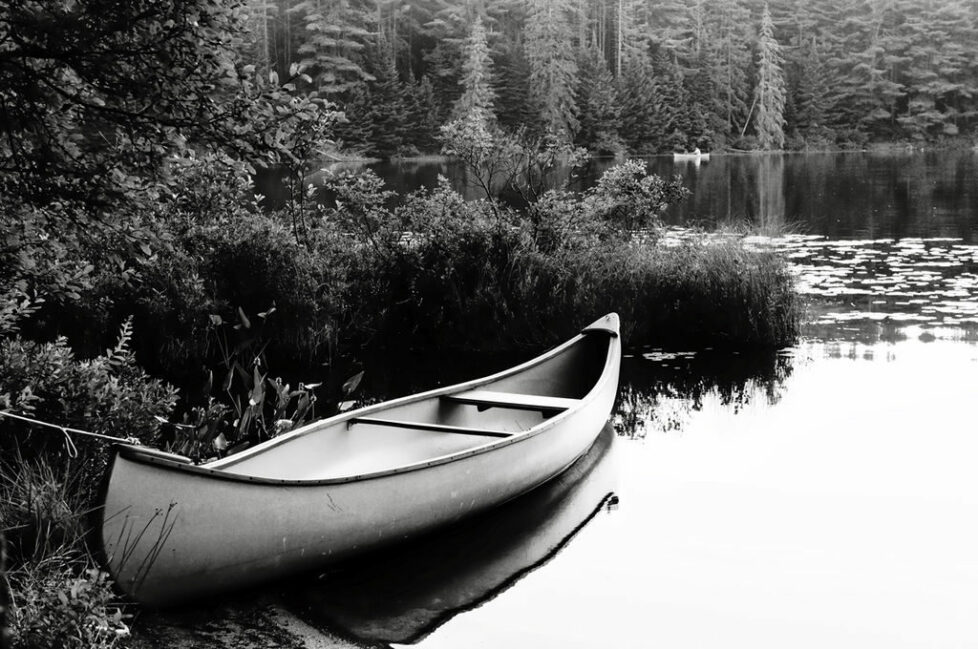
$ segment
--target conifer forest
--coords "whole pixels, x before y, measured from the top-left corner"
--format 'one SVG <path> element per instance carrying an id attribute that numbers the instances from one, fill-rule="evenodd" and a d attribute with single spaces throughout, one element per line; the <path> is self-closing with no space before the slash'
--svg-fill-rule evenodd
<path id="1" fill-rule="evenodd" d="M 246 54 L 258 69 L 297 79 L 298 88 L 327 97 L 348 116 L 337 132 L 341 148 L 378 157 L 438 151 L 438 127 L 476 107 L 504 129 L 553 134 L 595 152 L 637 154 L 715 148 L 773 150 L 862 145 L 871 140 L 931 143 L 974 133 L 978 108 L 978 3 L 968 0 L 497 0 L 248 0 L 253 39 Z"/>

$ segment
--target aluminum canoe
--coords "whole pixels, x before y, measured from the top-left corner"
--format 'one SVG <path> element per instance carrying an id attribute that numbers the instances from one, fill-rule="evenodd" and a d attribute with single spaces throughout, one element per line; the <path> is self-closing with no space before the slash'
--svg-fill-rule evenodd
<path id="1" fill-rule="evenodd" d="M 124 593 L 150 605 L 165 605 L 309 569 L 417 535 L 505 502 L 559 475 L 588 450 L 609 417 L 617 391 L 621 353 L 618 316 L 610 313 L 565 343 L 528 362 L 490 376 L 362 408 L 313 423 L 226 458 L 195 466 L 186 458 L 142 447 L 121 445 L 115 449 L 103 491 L 97 533 L 106 566 Z"/>

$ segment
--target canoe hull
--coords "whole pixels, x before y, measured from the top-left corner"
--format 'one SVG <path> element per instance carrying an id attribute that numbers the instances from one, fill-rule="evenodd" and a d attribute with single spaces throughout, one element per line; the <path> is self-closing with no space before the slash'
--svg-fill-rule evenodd
<path id="1" fill-rule="evenodd" d="M 616 338 L 600 383 L 573 413 L 554 417 L 533 428 L 531 434 L 514 436 L 430 465 L 343 481 L 296 481 L 264 480 L 191 466 L 163 458 L 151 458 L 138 449 L 121 447 L 115 455 L 106 486 L 100 536 L 108 568 L 125 593 L 147 604 L 163 605 L 323 565 L 381 545 L 393 543 L 506 502 L 560 474 L 590 447 L 610 415 L 617 390 L 619 343 Z"/>

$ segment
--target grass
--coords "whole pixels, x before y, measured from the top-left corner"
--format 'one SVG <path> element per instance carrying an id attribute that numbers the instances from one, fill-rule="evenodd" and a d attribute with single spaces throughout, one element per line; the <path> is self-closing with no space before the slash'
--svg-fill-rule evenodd
<path id="1" fill-rule="evenodd" d="M 797 335 L 799 309 L 787 263 L 775 254 L 749 250 L 736 238 L 690 238 L 679 242 L 653 241 L 606 242 L 543 253 L 515 231 L 475 231 L 449 242 L 434 237 L 399 255 L 378 259 L 368 274 L 374 290 L 356 294 L 356 299 L 369 308 L 338 337 L 372 347 L 463 350 L 468 349 L 496 352 L 555 344 L 606 312 L 615 311 L 621 315 L 624 341 L 628 347 L 731 348 L 775 348 L 791 343 Z"/>
<path id="2" fill-rule="evenodd" d="M 117 603 L 108 574 L 102 571 L 85 546 L 87 499 L 77 467 L 69 464 L 60 467 L 41 459 L 28 461 L 18 458 L 0 466 L 0 518 L 3 536 L 8 540 L 9 564 L 3 576 L 5 590 L 9 593 L 9 646 L 13 649 L 89 649 L 109 649 L 117 646 L 129 634 L 122 610 Z"/>

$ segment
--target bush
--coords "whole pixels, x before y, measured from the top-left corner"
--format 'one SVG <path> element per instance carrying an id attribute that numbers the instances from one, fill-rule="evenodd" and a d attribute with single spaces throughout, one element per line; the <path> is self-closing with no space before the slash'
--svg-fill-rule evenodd
<path id="1" fill-rule="evenodd" d="M 63 336 L 50 343 L 33 342 L 16 336 L 0 340 L 0 408 L 41 420 L 124 439 L 132 437 L 150 443 L 159 429 L 158 416 L 167 417 L 176 403 L 176 390 L 159 380 L 151 378 L 137 366 L 129 346 L 132 330 L 127 322 L 115 347 L 94 359 L 78 360 Z M 8 457 L 13 450 L 23 451 L 28 458 L 43 456 L 65 460 L 70 454 L 65 451 L 65 439 L 56 429 L 38 428 L 7 418 L 0 418 L 0 447 Z M 90 479 L 83 481 L 89 490 L 105 464 L 104 442 L 82 438 L 73 441 Z"/>
<path id="2" fill-rule="evenodd" d="M 868 144 L 869 138 L 868 134 L 861 130 L 857 129 L 841 129 L 835 132 L 835 143 L 840 147 L 844 149 L 862 149 Z"/>
<path id="3" fill-rule="evenodd" d="M 762 149 L 756 136 L 752 134 L 749 135 L 737 136 L 730 141 L 730 149 L 741 151 L 757 151 Z"/>
<path id="4" fill-rule="evenodd" d="M 14 574 L 10 578 L 16 589 L 12 610 L 12 649 L 109 649 L 117 646 L 129 633 L 121 608 L 115 605 L 111 579 L 108 574 L 91 565 L 79 574 L 73 567 L 48 563 Z"/>

